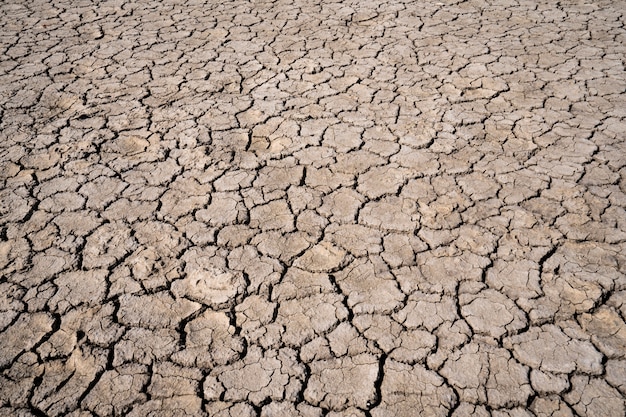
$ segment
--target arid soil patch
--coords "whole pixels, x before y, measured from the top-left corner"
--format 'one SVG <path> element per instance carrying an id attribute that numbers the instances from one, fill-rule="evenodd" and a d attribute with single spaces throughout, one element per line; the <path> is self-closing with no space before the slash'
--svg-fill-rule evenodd
<path id="1" fill-rule="evenodd" d="M 558 416 L 624 416 L 626 392 L 626 3 L 622 1 L 415 1 L 15 0 L 0 3 L 0 415 L 13 417 L 164 416 L 259 417 Z"/>

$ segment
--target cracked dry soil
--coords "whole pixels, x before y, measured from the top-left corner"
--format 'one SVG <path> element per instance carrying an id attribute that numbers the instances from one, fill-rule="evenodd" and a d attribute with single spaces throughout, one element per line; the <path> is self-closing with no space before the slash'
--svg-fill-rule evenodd
<path id="1" fill-rule="evenodd" d="M 584 0 L 547 1 L 511 0 L 419 1 L 17 0 L 0 4 L 0 416 L 22 417 L 61 416 L 274 416 L 327 417 L 446 416 L 508 417 L 624 416 L 626 392 L 626 38 L 624 1 Z"/>

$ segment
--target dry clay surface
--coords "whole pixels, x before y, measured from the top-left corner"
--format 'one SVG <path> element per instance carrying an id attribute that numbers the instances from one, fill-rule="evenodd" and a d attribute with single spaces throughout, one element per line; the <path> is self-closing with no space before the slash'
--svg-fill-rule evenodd
<path id="1" fill-rule="evenodd" d="M 626 38 L 624 1 L 421 1 L 15 0 L 0 3 L 0 416 L 49 416 L 263 416 L 336 417 L 471 416 L 624 416 L 626 389 Z"/>

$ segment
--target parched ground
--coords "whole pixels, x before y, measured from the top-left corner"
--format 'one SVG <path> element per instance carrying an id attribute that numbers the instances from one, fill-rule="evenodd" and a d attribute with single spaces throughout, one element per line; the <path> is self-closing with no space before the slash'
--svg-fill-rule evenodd
<path id="1" fill-rule="evenodd" d="M 620 0 L 509 1 L 145 0 L 6 0 L 0 3 L 0 416 L 225 416 L 238 417 L 577 416 L 620 417 L 626 413 L 626 3 Z"/>

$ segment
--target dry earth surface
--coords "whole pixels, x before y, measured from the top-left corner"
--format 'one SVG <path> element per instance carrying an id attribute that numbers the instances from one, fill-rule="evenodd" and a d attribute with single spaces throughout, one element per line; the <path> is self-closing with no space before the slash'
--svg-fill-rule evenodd
<path id="1" fill-rule="evenodd" d="M 303 417 L 466 416 L 624 416 L 626 392 L 626 30 L 625 1 L 420 1 L 14 0 L 0 3 L 0 416 L 299 416 Z"/>

